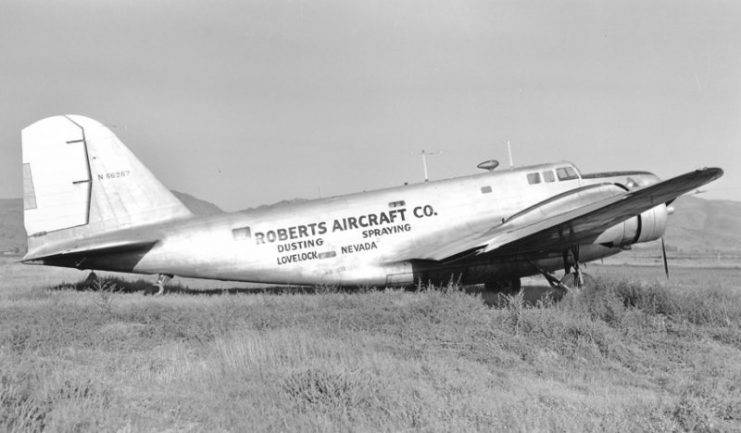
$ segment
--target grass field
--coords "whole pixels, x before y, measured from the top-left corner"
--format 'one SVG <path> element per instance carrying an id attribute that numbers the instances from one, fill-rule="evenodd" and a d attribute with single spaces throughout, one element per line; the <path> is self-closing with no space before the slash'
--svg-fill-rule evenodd
<path id="1" fill-rule="evenodd" d="M 0 268 L 0 431 L 196 431 L 609 431 L 741 431 L 741 270 L 674 268 L 671 282 L 664 282 L 662 269 L 590 266 L 588 271 L 599 278 L 597 288 L 571 294 L 555 305 L 546 300 L 533 308 L 514 296 L 501 308 L 487 307 L 480 296 L 465 293 L 453 287 L 424 291 L 376 290 L 348 293 L 325 289 L 312 294 L 242 293 L 211 296 L 177 293 L 156 297 L 135 293 L 76 291 L 61 283 L 82 280 L 82 272 L 22 266 L 5 262 Z M 197 288 L 244 287 L 226 283 L 208 283 Z M 526 290 L 538 289 L 540 280 L 526 280 Z"/>

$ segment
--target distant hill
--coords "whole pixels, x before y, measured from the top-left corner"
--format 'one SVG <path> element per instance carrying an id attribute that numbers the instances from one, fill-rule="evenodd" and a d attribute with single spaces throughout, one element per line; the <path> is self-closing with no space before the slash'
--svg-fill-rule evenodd
<path id="1" fill-rule="evenodd" d="M 686 253 L 710 253 L 741 252 L 741 202 L 718 200 L 707 200 L 692 196 L 683 196 L 674 203 L 675 213 L 669 217 L 669 222 L 665 238 L 669 252 Z M 26 237 L 22 222 L 22 199 L 0 199 L 0 251 L 17 250 L 24 253 L 26 246 Z M 180 192 L 172 191 L 195 215 L 210 215 L 224 213 L 220 208 L 211 203 Z M 303 199 L 283 200 L 268 207 L 279 207 L 302 201 Z M 655 246 L 649 245 L 647 247 L 655 250 Z M 253 209 L 259 209 L 267 206 L 261 206 Z"/>
<path id="2" fill-rule="evenodd" d="M 692 196 L 683 196 L 674 201 L 675 213 L 669 216 L 669 221 L 665 237 L 666 244 L 668 249 L 682 252 L 718 252 L 741 251 L 741 202 L 718 200 L 707 200 Z"/>
<path id="3" fill-rule="evenodd" d="M 188 194 L 172 190 L 172 193 L 192 212 L 197 215 L 211 215 L 223 213 L 225 212 L 214 204 L 204 200 L 199 199 Z"/>
<path id="4" fill-rule="evenodd" d="M 270 204 L 261 205 L 254 207 L 249 208 L 242 210 L 245 211 L 260 210 L 270 208 L 278 208 L 302 202 L 307 201 L 307 199 L 299 198 L 288 200 L 283 200 Z"/>
<path id="5" fill-rule="evenodd" d="M 0 199 L 0 252 L 7 251 L 25 252 L 26 246 L 26 235 L 22 220 L 23 210 L 23 199 Z"/>

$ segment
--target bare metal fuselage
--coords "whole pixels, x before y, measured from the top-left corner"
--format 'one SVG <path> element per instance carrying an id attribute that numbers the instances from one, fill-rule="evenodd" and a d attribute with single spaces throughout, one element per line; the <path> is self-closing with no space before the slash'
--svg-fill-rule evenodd
<path id="1" fill-rule="evenodd" d="M 486 172 L 482 174 L 208 217 L 196 218 L 133 154 L 104 124 L 81 115 L 58 115 L 39 120 L 22 130 L 22 153 L 24 194 L 24 225 L 28 234 L 25 263 L 161 275 L 157 282 L 161 291 L 167 275 L 266 283 L 346 285 L 409 285 L 417 283 L 489 283 L 489 287 L 519 287 L 518 277 L 574 267 L 580 276 L 577 264 L 610 255 L 634 244 L 662 238 L 666 226 L 669 203 L 680 195 L 721 177 L 721 168 L 703 168 L 661 181 L 648 172 L 618 172 L 581 175 L 569 161 Z M 493 171 L 497 164 L 489 160 L 479 166 Z"/>
<path id="2" fill-rule="evenodd" d="M 493 172 L 465 177 L 277 206 L 257 210 L 181 220 L 136 229 L 135 236 L 143 239 L 152 238 L 160 240 L 145 251 L 115 252 L 90 257 L 74 267 L 153 274 L 164 273 L 187 277 L 267 283 L 299 284 L 366 285 L 410 285 L 421 281 L 439 283 L 453 279 L 466 283 L 479 283 L 536 274 L 539 269 L 550 271 L 562 268 L 564 264 L 561 254 L 521 255 L 514 253 L 504 257 L 473 256 L 450 262 L 408 259 L 412 251 L 430 249 L 480 232 L 491 226 L 493 220 L 504 220 L 531 206 L 563 193 L 591 183 L 626 183 L 628 178 L 643 185 L 653 183 L 658 179 L 649 173 L 613 173 L 609 175 L 533 184 L 527 183 L 526 174 L 539 169 L 552 169 L 569 163 L 559 163 Z M 621 247 L 595 243 L 580 246 L 580 260 L 585 262 L 617 253 Z M 111 237 L 122 236 L 114 232 Z"/>

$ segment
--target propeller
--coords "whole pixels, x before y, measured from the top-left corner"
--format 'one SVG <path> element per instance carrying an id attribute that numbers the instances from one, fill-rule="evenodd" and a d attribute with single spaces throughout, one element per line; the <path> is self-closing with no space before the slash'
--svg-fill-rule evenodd
<path id="1" fill-rule="evenodd" d="M 662 255 L 664 266 L 664 268 L 667 280 L 669 279 L 669 271 L 667 257 L 664 238 L 662 235 L 661 240 Z"/>

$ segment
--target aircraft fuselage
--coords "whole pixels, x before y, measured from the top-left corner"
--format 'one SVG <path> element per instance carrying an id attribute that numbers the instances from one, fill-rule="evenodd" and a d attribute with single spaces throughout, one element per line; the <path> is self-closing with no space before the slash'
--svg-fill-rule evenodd
<path id="1" fill-rule="evenodd" d="M 162 293 L 167 276 L 177 276 L 277 284 L 364 286 L 460 283 L 486 283 L 491 290 L 515 291 L 521 277 L 542 272 L 553 285 L 557 280 L 550 272 L 561 268 L 581 279 L 579 263 L 614 254 L 634 244 L 662 238 L 669 211 L 666 203 L 723 175 L 721 168 L 703 168 L 662 181 L 649 172 L 616 172 L 581 175 L 569 161 L 497 170 L 498 162 L 491 160 L 478 165 L 487 171 L 481 174 L 308 201 L 303 201 L 214 216 L 198 217 L 173 195 L 104 124 L 88 117 L 70 114 L 42 118 L 21 131 L 24 196 L 24 224 L 28 237 L 24 263 L 160 275 L 156 284 Z"/>
<path id="2" fill-rule="evenodd" d="M 631 180 L 641 185 L 653 184 L 658 178 L 650 173 L 640 172 L 611 173 L 584 178 L 559 179 L 555 170 L 572 165 L 564 162 L 490 172 L 458 178 L 409 185 L 375 191 L 275 206 L 262 209 L 197 218 L 137 229 L 138 234 L 155 232 L 160 241 L 144 254 L 119 253 L 92 258 L 78 267 L 144 273 L 166 273 L 180 276 L 266 283 L 300 284 L 365 285 L 410 285 L 420 281 L 438 283 L 453 279 L 466 283 L 478 283 L 536 274 L 538 267 L 550 271 L 563 268 L 563 260 L 560 254 L 527 255 L 493 259 L 474 256 L 450 264 L 424 260 L 397 260 L 413 250 L 418 251 L 478 233 L 491 225 L 492 217 L 503 221 L 522 210 L 565 192 L 593 183 L 614 182 L 624 184 Z M 589 261 L 620 252 L 620 246 L 581 245 L 581 261 Z M 542 180 L 535 184 L 529 183 L 528 174 L 538 173 Z"/>

